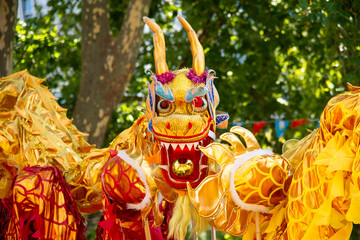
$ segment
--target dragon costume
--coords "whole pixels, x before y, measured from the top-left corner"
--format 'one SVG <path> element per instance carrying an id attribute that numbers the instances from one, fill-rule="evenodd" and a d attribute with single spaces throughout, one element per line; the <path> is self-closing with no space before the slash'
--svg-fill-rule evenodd
<path id="1" fill-rule="evenodd" d="M 85 134 L 79 132 L 66 115 L 66 111 L 57 104 L 53 95 L 41 84 L 42 80 L 32 76 L 25 71 L 0 79 L 0 168 L 1 228 L 0 237 L 6 239 L 84 239 L 84 220 L 80 212 L 91 213 L 103 210 L 103 215 L 97 229 L 97 239 L 184 239 L 190 222 L 192 226 L 192 234 L 196 236 L 211 225 L 213 229 L 248 239 L 348 239 L 352 229 L 352 222 L 359 223 L 360 176 L 359 131 L 359 96 L 360 88 L 349 86 L 350 91 L 331 99 L 321 116 L 320 127 L 281 155 L 274 154 L 270 150 L 262 149 L 251 132 L 241 127 L 234 127 L 220 136 L 221 143 L 216 138 L 216 127 L 226 127 L 229 116 L 216 110 L 219 102 L 219 96 L 214 85 L 215 73 L 211 70 L 206 71 L 204 54 L 195 32 L 182 16 L 179 20 L 188 33 L 193 57 L 193 68 L 170 71 L 166 63 L 165 43 L 164 36 L 159 26 L 149 18 L 143 19 L 154 33 L 154 53 L 156 73 L 152 75 L 143 116 L 136 120 L 132 127 L 119 134 L 106 149 L 96 149 L 84 140 Z"/>

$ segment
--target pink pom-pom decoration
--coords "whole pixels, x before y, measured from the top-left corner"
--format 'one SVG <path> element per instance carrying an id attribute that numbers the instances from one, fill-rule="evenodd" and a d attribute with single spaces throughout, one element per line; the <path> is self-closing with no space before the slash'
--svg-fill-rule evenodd
<path id="1" fill-rule="evenodd" d="M 199 77 L 193 69 L 190 69 L 190 70 L 186 75 L 190 80 L 196 84 L 200 83 L 204 83 L 204 84 L 206 83 L 207 73 L 208 75 L 207 71 L 204 71 Z"/>
<path id="2" fill-rule="evenodd" d="M 169 71 L 170 72 L 166 72 L 159 75 L 156 75 L 156 78 L 160 83 L 165 84 L 170 82 L 174 79 L 176 75 L 173 72 Z"/>

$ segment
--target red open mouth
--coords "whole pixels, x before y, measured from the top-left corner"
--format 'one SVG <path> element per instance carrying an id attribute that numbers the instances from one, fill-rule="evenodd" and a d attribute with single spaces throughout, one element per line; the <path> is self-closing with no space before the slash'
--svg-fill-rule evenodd
<path id="1" fill-rule="evenodd" d="M 207 176 L 208 168 L 208 157 L 201 152 L 198 146 L 206 146 L 212 142 L 212 137 L 206 136 L 198 142 L 192 142 L 172 143 L 159 141 L 161 145 L 161 166 L 163 175 L 166 182 L 172 187 L 178 189 L 187 189 L 187 181 L 194 188 Z"/>

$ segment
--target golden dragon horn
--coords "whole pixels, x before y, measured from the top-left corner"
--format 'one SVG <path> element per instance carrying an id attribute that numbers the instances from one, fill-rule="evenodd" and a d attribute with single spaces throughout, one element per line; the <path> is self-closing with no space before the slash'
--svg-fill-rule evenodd
<path id="1" fill-rule="evenodd" d="M 149 26 L 151 30 L 155 33 L 153 37 L 154 47 L 154 57 L 156 73 L 158 75 L 169 71 L 168 66 L 166 62 L 165 41 L 163 33 L 161 29 L 156 22 L 147 17 L 143 17 L 144 22 Z"/>
<path id="2" fill-rule="evenodd" d="M 179 21 L 186 30 L 187 30 L 189 39 L 191 44 L 191 49 L 193 57 L 193 69 L 199 77 L 205 70 L 205 60 L 203 48 L 200 43 L 195 32 L 191 26 L 183 17 L 178 15 L 177 17 Z"/>

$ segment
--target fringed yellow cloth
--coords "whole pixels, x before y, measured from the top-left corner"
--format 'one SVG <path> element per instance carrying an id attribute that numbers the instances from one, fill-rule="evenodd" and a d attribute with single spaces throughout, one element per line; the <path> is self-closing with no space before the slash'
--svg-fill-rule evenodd
<path id="1" fill-rule="evenodd" d="M 321 116 L 319 129 L 312 134 L 304 141 L 297 144 L 291 151 L 284 154 L 296 167 L 292 182 L 289 189 L 288 198 L 281 203 L 280 207 L 276 208 L 271 212 L 274 214 L 266 231 L 266 239 L 333 239 L 349 239 L 352 228 L 352 222 L 359 223 L 360 218 L 359 209 L 360 192 L 359 177 L 359 172 L 360 114 L 360 88 L 349 85 L 350 91 L 332 98 L 329 102 Z M 279 231 L 281 225 L 283 233 Z"/>

